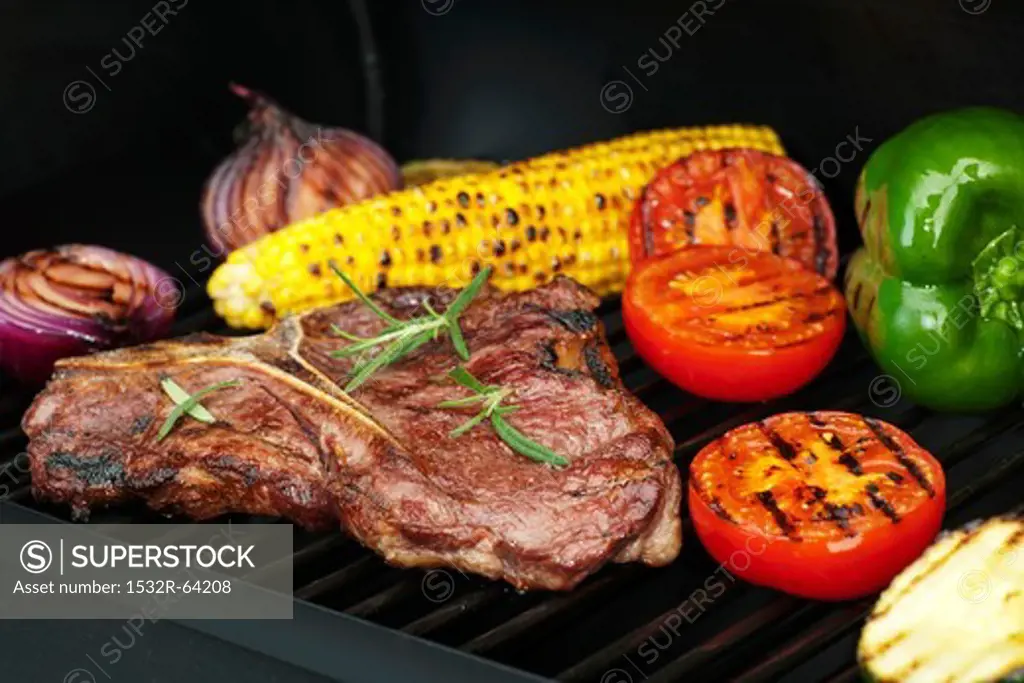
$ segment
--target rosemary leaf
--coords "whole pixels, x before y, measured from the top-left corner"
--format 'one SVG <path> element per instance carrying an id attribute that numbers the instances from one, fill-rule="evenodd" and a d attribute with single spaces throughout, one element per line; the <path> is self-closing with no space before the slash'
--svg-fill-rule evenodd
<path id="1" fill-rule="evenodd" d="M 333 358 L 351 357 L 387 344 L 385 348 L 371 359 L 356 364 L 351 373 L 351 378 L 344 391 L 351 391 L 363 384 L 373 373 L 390 364 L 395 362 L 430 340 L 437 340 L 443 332 L 447 332 L 457 353 L 465 360 L 469 359 L 469 351 L 457 319 L 478 292 L 491 272 L 491 267 L 483 269 L 455 299 L 444 314 L 439 313 L 426 301 L 422 302 L 427 315 L 404 321 L 394 318 L 376 304 L 344 273 L 332 262 L 330 266 L 360 300 L 389 325 L 379 334 L 371 338 L 359 338 L 344 331 L 336 325 L 332 326 L 334 333 L 352 343 L 344 348 L 331 352 Z"/>
<path id="2" fill-rule="evenodd" d="M 344 358 L 358 355 L 369 348 L 374 348 L 377 344 L 373 344 L 368 347 L 358 348 L 353 348 L 351 346 L 336 350 L 331 352 L 330 356 L 333 358 Z"/>
<path id="3" fill-rule="evenodd" d="M 381 368 L 387 365 L 395 359 L 405 344 L 405 340 L 400 339 L 395 341 L 374 356 L 363 362 L 357 364 L 353 367 L 350 380 L 345 388 L 345 392 L 350 392 L 362 385 L 373 374 Z M 337 353 L 342 354 L 347 350 L 343 349 Z"/>
<path id="4" fill-rule="evenodd" d="M 460 365 L 449 372 L 449 377 L 457 383 L 462 386 L 470 389 L 481 394 L 487 394 L 489 388 L 480 383 L 470 372 Z"/>
<path id="5" fill-rule="evenodd" d="M 197 406 L 201 407 L 199 402 L 206 396 L 216 391 L 231 387 L 240 386 L 241 382 L 236 380 L 221 382 L 205 388 L 190 396 L 178 385 L 168 378 L 160 382 L 168 394 L 177 405 L 165 421 L 157 435 L 157 442 L 161 441 L 169 434 L 180 419 L 187 413 L 193 416 L 192 412 Z M 172 384 L 187 397 L 180 403 L 167 389 L 168 383 Z M 203 407 L 204 418 L 195 418 L 204 423 L 213 423 L 216 419 Z M 178 397 L 182 394 L 174 392 Z"/>
<path id="6" fill-rule="evenodd" d="M 189 393 L 169 377 L 161 380 L 161 386 L 165 392 L 177 406 L 186 402 L 190 397 Z M 215 423 L 215 419 L 203 405 L 195 404 L 187 413 L 188 415 L 199 421 L 210 424 Z"/>
<path id="7" fill-rule="evenodd" d="M 457 322 L 452 322 L 448 328 L 449 336 L 451 340 L 452 344 L 460 358 L 465 361 L 469 361 L 470 354 L 462 333 L 460 328 Z"/>
<path id="8" fill-rule="evenodd" d="M 331 328 L 332 332 L 337 336 L 349 341 L 358 342 L 366 341 L 366 339 L 349 333 L 344 330 L 337 325 L 332 323 Z"/>
<path id="9" fill-rule="evenodd" d="M 396 319 L 382 309 L 365 294 L 344 272 L 339 269 L 335 263 L 330 262 L 330 267 L 345 283 L 361 301 L 373 311 L 379 317 L 395 325 L 400 325 L 402 322 Z"/>
<path id="10" fill-rule="evenodd" d="M 453 430 L 449 433 L 450 438 L 457 438 L 470 430 L 479 424 L 488 417 L 487 411 L 481 411 L 481 412 L 457 428 Z"/>
<path id="11" fill-rule="evenodd" d="M 457 319 L 477 294 L 492 272 L 492 266 L 487 266 L 476 275 L 467 287 L 463 289 L 452 303 L 448 307 L 444 315 L 446 318 L 454 324 Z"/>
<path id="12" fill-rule="evenodd" d="M 365 339 L 347 346 L 342 349 L 332 352 L 332 357 L 348 357 L 391 341 L 404 338 L 417 328 L 417 326 L 414 321 L 410 321 L 410 325 L 404 328 L 383 334 L 377 337 L 370 339 Z"/>
<path id="13" fill-rule="evenodd" d="M 353 376 L 345 388 L 345 392 L 350 392 L 362 385 L 373 374 L 378 370 L 397 361 L 431 339 L 432 331 L 428 329 L 419 331 L 409 330 L 403 338 L 399 338 L 367 362 L 358 365 L 353 371 Z"/>
<path id="14" fill-rule="evenodd" d="M 569 466 L 569 461 L 548 448 L 528 438 L 509 424 L 503 416 L 519 410 L 519 406 L 500 404 L 514 392 L 510 389 L 494 385 L 484 385 L 461 365 L 450 371 L 448 376 L 458 384 L 475 392 L 475 396 L 443 402 L 437 405 L 442 408 L 469 407 L 476 399 L 484 403 L 482 410 L 474 417 L 451 432 L 452 439 L 462 435 L 485 420 L 489 419 L 497 435 L 514 451 L 536 461 L 558 467 Z"/>
<path id="15" fill-rule="evenodd" d="M 492 412 L 490 419 L 495 431 L 510 448 L 533 460 L 559 467 L 569 466 L 568 460 L 546 447 L 531 440 L 513 427 L 500 415 Z"/>
<path id="16" fill-rule="evenodd" d="M 437 407 L 447 409 L 468 407 L 487 400 L 489 399 L 486 395 L 477 394 L 469 397 L 441 402 Z"/>

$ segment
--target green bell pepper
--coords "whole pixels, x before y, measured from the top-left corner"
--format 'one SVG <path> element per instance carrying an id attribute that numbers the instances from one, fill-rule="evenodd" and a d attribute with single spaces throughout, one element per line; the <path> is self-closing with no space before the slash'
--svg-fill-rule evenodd
<path id="1" fill-rule="evenodd" d="M 972 108 L 938 114 L 918 121 L 881 145 L 869 158 L 858 180 L 855 207 L 864 243 L 847 267 L 846 296 L 856 328 L 881 369 L 897 381 L 904 394 L 919 404 L 938 410 L 971 411 L 992 409 L 1018 398 L 1024 385 L 1024 310 L 1024 117 L 998 109 Z"/>

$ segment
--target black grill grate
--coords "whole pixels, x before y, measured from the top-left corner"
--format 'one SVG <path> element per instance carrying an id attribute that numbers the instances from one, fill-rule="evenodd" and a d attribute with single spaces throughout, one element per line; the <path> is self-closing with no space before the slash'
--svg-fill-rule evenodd
<path id="1" fill-rule="evenodd" d="M 429 572 L 393 569 L 340 533 L 314 534 L 296 531 L 294 569 L 296 598 L 545 677 L 567 681 L 613 683 L 713 680 L 764 681 L 852 681 L 857 676 L 853 655 L 860 624 L 872 601 L 838 604 L 813 603 L 725 579 L 723 592 L 694 601 L 718 568 L 700 547 L 687 521 L 682 556 L 672 565 L 659 571 L 631 565 L 607 567 L 570 594 L 518 593 L 504 584 L 489 582 L 443 568 Z M 634 355 L 623 330 L 621 313 L 616 304 L 606 304 L 600 312 L 627 386 L 662 416 L 677 442 L 676 460 L 683 473 L 697 450 L 728 428 L 781 411 L 797 409 L 843 409 L 871 415 L 902 427 L 945 463 L 949 490 L 947 526 L 957 526 L 974 517 L 1002 513 L 1017 505 L 1024 480 L 1024 426 L 1018 422 L 1016 406 L 985 416 L 939 416 L 900 400 L 885 408 L 873 403 L 868 387 L 878 373 L 853 333 L 848 335 L 837 358 L 813 384 L 793 396 L 767 404 L 731 405 L 706 402 L 677 390 L 643 365 Z M 8 395 L 0 403 L 0 454 L 8 500 L 66 521 L 67 509 L 35 503 L 29 492 L 24 439 L 16 424 L 28 400 Z M 198 290 L 185 299 L 174 334 L 201 331 L 226 332 Z M 93 522 L 152 521 L 158 517 L 139 505 L 95 513 Z"/>

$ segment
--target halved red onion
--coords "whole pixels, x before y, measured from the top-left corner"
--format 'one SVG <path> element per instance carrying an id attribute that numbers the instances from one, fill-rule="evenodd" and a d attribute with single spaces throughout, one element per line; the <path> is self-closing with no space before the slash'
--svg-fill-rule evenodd
<path id="1" fill-rule="evenodd" d="M 100 350 L 140 343 L 167 336 L 182 294 L 175 280 L 158 268 L 137 258 L 98 246 L 66 245 L 50 250 L 38 250 L 0 262 L 0 368 L 26 385 L 40 385 L 46 381 L 58 359 Z"/>

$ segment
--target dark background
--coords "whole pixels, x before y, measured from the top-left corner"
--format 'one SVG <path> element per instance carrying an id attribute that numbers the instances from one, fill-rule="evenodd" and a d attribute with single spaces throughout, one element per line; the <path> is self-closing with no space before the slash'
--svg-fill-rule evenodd
<path id="1" fill-rule="evenodd" d="M 776 126 L 792 155 L 812 170 L 833 154 L 837 144 L 856 131 L 872 141 L 858 158 L 840 168 L 828 161 L 819 173 L 840 219 L 842 247 L 849 249 L 857 240 L 851 218 L 852 188 L 865 155 L 884 138 L 923 114 L 966 104 L 994 104 L 1024 110 L 1023 5 L 1015 0 L 707 0 L 717 11 L 692 36 L 683 34 L 676 47 L 658 40 L 693 3 L 634 0 L 630 2 L 450 0 L 169 0 L 179 10 L 132 52 L 123 39 L 154 7 L 153 0 L 71 1 L 4 0 L 0 17 L 0 214 L 6 218 L 1 256 L 67 241 L 102 242 L 147 257 L 171 269 L 202 244 L 197 204 L 204 176 L 232 147 L 231 133 L 246 109 L 225 87 L 230 79 L 267 91 L 305 118 L 375 133 L 399 160 L 436 155 L 511 159 L 647 128 L 746 120 Z M 602 107 L 602 87 L 617 79 L 632 87 L 632 103 L 619 114 Z M 62 98 L 66 87 L 80 79 L 96 90 L 88 112 L 71 113 Z M 669 45 L 673 54 L 649 77 L 636 63 L 649 48 L 665 58 Z M 373 33 L 360 35 L 352 10 L 365 9 Z M 367 62 L 375 63 L 380 87 L 367 98 Z M 100 65 L 116 49 L 123 60 L 115 77 Z M 377 57 L 367 57 L 367 34 Z"/>

